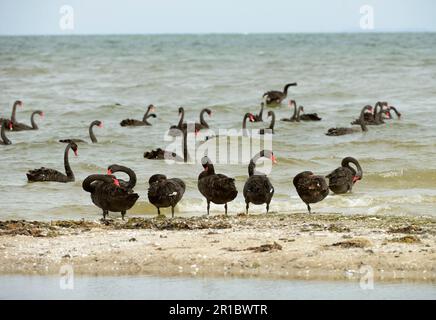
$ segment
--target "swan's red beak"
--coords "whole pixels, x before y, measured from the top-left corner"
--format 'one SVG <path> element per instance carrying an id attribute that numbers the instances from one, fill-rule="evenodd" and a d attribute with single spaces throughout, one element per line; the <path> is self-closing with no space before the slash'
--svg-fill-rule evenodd
<path id="1" fill-rule="evenodd" d="M 385 112 L 386 115 L 389 120 L 391 117 L 389 112 Z"/>
<path id="2" fill-rule="evenodd" d="M 119 187 L 120 185 L 118 179 L 114 178 L 113 181 L 115 185 Z"/>
<path id="3" fill-rule="evenodd" d="M 278 163 L 277 162 L 277 160 L 274 154 L 273 156 L 272 154 L 271 159 L 274 164 Z"/>
<path id="4" fill-rule="evenodd" d="M 9 130 L 12 130 L 13 128 L 13 126 L 12 122 L 9 122 Z"/>
<path id="5" fill-rule="evenodd" d="M 79 151 L 75 150 L 74 151 L 75 156 L 78 156 L 78 152 Z"/>
<path id="6" fill-rule="evenodd" d="M 103 123 L 100 123 L 98 126 L 98 127 L 103 128 Z"/>
<path id="7" fill-rule="evenodd" d="M 250 122 L 254 122 L 255 120 L 253 115 L 251 113 L 249 116 Z"/>
<path id="8" fill-rule="evenodd" d="M 109 168 L 107 171 L 107 175 L 112 175 L 112 172 Z"/>
<path id="9" fill-rule="evenodd" d="M 353 178 L 352 182 L 355 183 L 361 179 L 359 176 L 353 176 Z"/>
<path id="10" fill-rule="evenodd" d="M 43 118 L 45 115 L 45 113 L 43 111 L 40 116 Z"/>
<path id="11" fill-rule="evenodd" d="M 198 136 L 199 132 L 199 130 L 195 130 L 195 136 Z"/>
<path id="12" fill-rule="evenodd" d="M 204 171 L 208 171 L 208 167 L 206 167 L 208 166 L 204 167 Z"/>

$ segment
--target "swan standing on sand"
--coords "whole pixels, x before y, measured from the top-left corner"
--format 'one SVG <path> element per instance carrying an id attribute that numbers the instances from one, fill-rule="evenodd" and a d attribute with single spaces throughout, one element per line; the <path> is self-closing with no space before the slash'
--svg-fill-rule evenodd
<path id="1" fill-rule="evenodd" d="M 6 128 L 10 128 L 8 129 L 11 130 L 13 125 L 11 121 L 6 119 L 3 119 L 1 123 L 1 129 L 0 136 L 1 140 L 0 141 L 0 145 L 9 145 L 13 143 L 7 138 L 7 137 L 5 133 Z"/>
<path id="2" fill-rule="evenodd" d="M 269 213 L 269 206 L 271 201 L 274 194 L 274 188 L 269 179 L 266 175 L 256 171 L 256 163 L 261 157 L 265 157 L 270 158 L 273 163 L 277 162 L 275 157 L 272 151 L 266 150 L 262 150 L 252 158 L 249 164 L 248 169 L 249 177 L 246 182 L 244 186 L 243 193 L 245 199 L 246 205 L 246 214 L 248 214 L 249 204 L 250 203 L 257 205 L 266 204 L 266 212 Z"/>
<path id="3" fill-rule="evenodd" d="M 141 120 L 131 119 L 125 119 L 120 122 L 120 124 L 122 127 L 129 126 L 151 126 L 151 123 L 150 123 L 146 120 L 151 117 L 156 118 L 156 114 L 148 114 L 155 111 L 155 109 L 154 105 L 150 104 L 147 108 L 147 110 L 144 115 L 142 121 Z"/>
<path id="4" fill-rule="evenodd" d="M 328 136 L 338 136 L 355 133 L 360 131 L 353 128 L 337 127 L 335 128 L 330 128 L 326 134 Z M 367 109 L 368 110 L 372 110 L 372 106 L 368 105 L 364 107 L 363 106 L 359 119 L 361 130 L 364 132 L 368 131 L 367 126 L 366 128 L 366 123 L 364 120 L 364 115 Z"/>
<path id="5" fill-rule="evenodd" d="M 26 174 L 29 182 L 43 182 L 47 181 L 67 183 L 68 182 L 75 182 L 75 177 L 69 163 L 69 150 L 72 149 L 75 155 L 78 156 L 78 146 L 73 142 L 69 142 L 65 149 L 64 156 L 64 164 L 66 175 L 56 170 L 43 167 L 37 169 L 31 170 Z"/>
<path id="6" fill-rule="evenodd" d="M 206 198 L 207 202 L 207 213 L 209 216 L 210 206 L 210 202 L 217 204 L 224 204 L 225 212 L 227 216 L 227 203 L 233 201 L 236 197 L 238 193 L 235 184 L 235 179 L 226 176 L 222 174 L 216 174 L 212 162 L 206 155 L 201 161 L 204 169 L 200 174 L 198 178 L 198 188 L 201 194 Z"/>
<path id="7" fill-rule="evenodd" d="M 262 97 L 264 98 L 267 105 L 274 104 L 279 104 L 287 97 L 288 89 L 291 86 L 297 86 L 297 83 L 290 83 L 285 85 L 283 92 L 279 91 L 269 91 L 265 93 L 264 93 Z"/>
<path id="8" fill-rule="evenodd" d="M 305 171 L 300 173 L 294 177 L 293 182 L 298 194 L 301 199 L 307 206 L 309 213 L 311 213 L 311 209 L 310 204 L 319 202 L 323 200 L 329 193 L 329 189 L 324 177 L 322 176 L 315 175 L 310 171 Z"/>
<path id="9" fill-rule="evenodd" d="M 97 120 L 96 120 L 92 122 L 89 127 L 89 135 L 92 143 L 97 143 L 98 141 L 95 135 L 94 136 L 93 127 L 95 126 L 99 126 L 97 127 L 101 128 L 103 127 L 103 123 L 101 121 Z M 59 142 L 66 143 L 74 142 L 75 143 L 85 143 L 87 142 L 81 139 L 61 139 L 63 140 L 59 140 Z"/>
<path id="10" fill-rule="evenodd" d="M 345 157 L 341 163 L 341 167 L 336 169 L 326 176 L 329 180 L 329 187 L 331 191 L 337 194 L 343 194 L 351 191 L 354 184 L 358 181 L 362 179 L 363 175 L 362 169 L 359 163 L 355 158 L 351 157 Z M 353 163 L 356 167 L 357 171 L 349 165 L 349 163 Z"/>
<path id="11" fill-rule="evenodd" d="M 158 211 L 158 215 L 160 215 L 160 208 L 171 207 L 172 216 L 174 219 L 174 208 L 177 204 L 182 198 L 186 187 L 184 182 L 180 179 L 176 178 L 169 179 L 164 175 L 160 174 L 156 174 L 151 176 L 149 180 L 148 198 L 150 202 L 156 207 Z"/>
<path id="12" fill-rule="evenodd" d="M 90 193 L 92 201 L 95 205 L 103 210 L 103 221 L 110 212 L 121 212 L 123 221 L 127 210 L 128 210 L 134 205 L 139 197 L 138 193 L 134 193 L 130 190 L 120 186 L 119 181 L 114 176 L 108 175 L 95 174 L 89 176 L 83 181 L 82 186 L 83 190 Z"/>

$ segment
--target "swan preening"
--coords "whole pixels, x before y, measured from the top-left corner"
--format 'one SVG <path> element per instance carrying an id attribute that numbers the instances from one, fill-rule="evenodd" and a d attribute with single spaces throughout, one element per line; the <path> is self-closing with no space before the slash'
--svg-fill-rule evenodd
<path id="1" fill-rule="evenodd" d="M 361 167 L 359 163 L 355 158 L 351 157 L 345 157 L 341 163 L 341 167 L 339 167 L 326 176 L 329 180 L 329 187 L 331 191 L 337 194 L 341 194 L 351 192 L 354 184 L 363 178 L 363 172 Z M 356 167 L 357 171 L 348 164 L 353 163 Z"/>
<path id="2" fill-rule="evenodd" d="M 151 176 L 149 180 L 148 198 L 150 202 L 157 208 L 158 214 L 160 216 L 160 208 L 171 207 L 172 217 L 174 217 L 174 208 L 177 204 L 182 198 L 186 187 L 184 182 L 180 179 L 176 178 L 168 179 L 165 175 L 161 174 L 156 174 Z"/>

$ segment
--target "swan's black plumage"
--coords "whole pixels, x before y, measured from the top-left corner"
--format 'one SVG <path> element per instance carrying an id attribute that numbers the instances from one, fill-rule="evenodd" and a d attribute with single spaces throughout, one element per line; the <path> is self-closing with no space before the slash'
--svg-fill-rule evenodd
<path id="1" fill-rule="evenodd" d="M 156 118 L 156 114 L 150 114 L 151 111 L 152 113 L 155 109 L 154 105 L 150 104 L 147 108 L 147 110 L 144 115 L 142 120 L 130 119 L 125 119 L 120 122 L 120 125 L 124 127 L 127 126 L 151 126 L 151 123 L 150 123 L 146 120 L 151 117 Z"/>
<path id="2" fill-rule="evenodd" d="M 208 157 L 202 157 L 202 165 L 205 170 L 199 174 L 198 181 L 198 188 L 201 194 L 206 198 L 207 202 L 207 214 L 209 214 L 210 206 L 210 202 L 217 204 L 224 204 L 225 209 L 225 213 L 227 216 L 227 203 L 235 199 L 238 193 L 235 184 L 235 180 L 226 176 L 222 174 L 216 174 L 213 165 L 211 161 Z"/>
<path id="3" fill-rule="evenodd" d="M 384 109 L 388 106 L 387 102 L 380 102 L 380 101 L 376 103 L 375 107 L 370 110 L 371 112 L 367 112 L 365 111 L 363 119 L 366 125 L 380 125 L 385 123 L 383 119 L 383 115 L 389 115 L 389 111 Z M 350 123 L 353 125 L 360 125 L 361 121 L 360 116 L 359 118 Z M 374 113 L 372 113 L 373 109 Z"/>
<path id="4" fill-rule="evenodd" d="M 47 181 L 67 183 L 65 182 L 71 182 L 75 181 L 75 177 L 73 172 L 70 166 L 68 157 L 69 155 L 69 151 L 71 148 L 77 157 L 78 146 L 74 142 L 70 142 L 65 148 L 64 157 L 64 165 L 66 174 L 60 172 L 56 170 L 43 167 L 37 169 L 31 170 L 26 174 L 29 182 L 42 182 Z"/>
<path id="5" fill-rule="evenodd" d="M 305 171 L 300 173 L 294 177 L 293 182 L 299 196 L 302 200 L 307 206 L 309 213 L 311 213 L 310 203 L 316 203 L 321 201 L 329 194 L 329 189 L 324 177 L 315 175 L 309 171 Z"/>
<path id="6" fill-rule="evenodd" d="M 357 181 L 362 179 L 363 175 L 362 169 L 359 163 L 355 158 L 351 157 L 345 157 L 341 163 L 341 167 L 339 167 L 326 176 L 329 180 L 329 187 L 331 191 L 337 194 L 341 194 L 351 192 L 353 186 Z M 358 172 L 348 164 L 353 163 L 356 167 Z"/>
<path id="7" fill-rule="evenodd" d="M 339 127 L 335 127 L 337 128 L 330 128 L 326 134 L 328 136 L 340 136 L 342 135 L 355 133 L 360 131 L 353 128 Z M 366 128 L 366 123 L 364 120 L 364 115 L 367 109 L 368 110 L 372 110 L 372 106 L 368 105 L 364 107 L 363 107 L 359 118 L 361 129 L 364 132 L 368 131 L 367 126 Z"/>
<path id="8" fill-rule="evenodd" d="M 288 89 L 291 86 L 297 86 L 297 83 L 290 83 L 285 85 L 283 92 L 279 91 L 269 91 L 265 93 L 264 93 L 262 97 L 264 98 L 267 105 L 272 104 L 279 104 L 287 97 Z"/>
<path id="9" fill-rule="evenodd" d="M 97 125 L 100 129 L 101 128 L 103 127 L 103 123 L 101 121 L 97 120 L 96 120 L 92 122 L 91 123 L 89 127 L 89 135 L 92 143 L 97 143 L 98 141 L 93 131 L 93 127 Z M 77 139 L 73 138 L 74 139 L 69 138 L 71 139 L 63 139 L 59 140 L 59 142 L 64 143 L 69 143 L 73 142 L 77 144 L 78 143 L 85 143 L 87 142 L 81 139 Z"/>
<path id="10" fill-rule="evenodd" d="M 246 182 L 244 186 L 243 193 L 245 199 L 246 205 L 246 212 L 248 215 L 249 203 L 257 205 L 266 204 L 266 212 L 269 213 L 269 206 L 271 201 L 274 194 L 274 188 L 269 179 L 265 174 L 256 171 L 256 161 L 262 157 L 266 157 L 271 159 L 274 164 L 275 158 L 273 152 L 266 150 L 262 150 L 252 158 L 249 164 L 248 169 L 249 177 Z"/>
<path id="11" fill-rule="evenodd" d="M 11 117 L 10 119 L 6 118 L 0 118 L 0 123 L 3 123 L 4 120 L 8 120 L 12 122 L 12 124 L 16 124 L 18 123 L 16 119 L 16 111 L 17 107 L 22 107 L 23 105 L 22 101 L 18 100 L 14 102 L 12 109 Z"/>
<path id="12" fill-rule="evenodd" d="M 13 143 L 8 139 L 5 132 L 7 127 L 10 130 L 12 130 L 13 122 L 7 119 L 3 119 L 1 122 L 0 143 L 0 145 L 9 145 Z"/>
<path id="13" fill-rule="evenodd" d="M 172 217 L 174 217 L 174 208 L 177 204 L 182 198 L 186 188 L 185 183 L 181 179 L 175 178 L 169 179 L 164 175 L 160 174 L 156 174 L 151 176 L 149 180 L 148 198 L 150 202 L 156 207 L 158 211 L 158 215 L 160 215 L 160 208 L 171 207 Z"/>
<path id="14" fill-rule="evenodd" d="M 118 181 L 114 176 L 108 175 L 95 174 L 89 176 L 83 181 L 82 186 L 83 190 L 91 193 L 91 197 L 92 201 L 95 205 L 103 210 L 103 219 L 105 219 L 109 212 L 121 212 L 123 221 L 127 210 L 129 210 L 136 202 L 139 197 L 139 195 L 124 187 L 120 186 Z"/>
<path id="15" fill-rule="evenodd" d="M 264 105 L 265 105 L 263 101 L 261 104 L 261 108 L 259 113 L 253 116 L 253 122 L 263 122 L 263 117 Z"/>

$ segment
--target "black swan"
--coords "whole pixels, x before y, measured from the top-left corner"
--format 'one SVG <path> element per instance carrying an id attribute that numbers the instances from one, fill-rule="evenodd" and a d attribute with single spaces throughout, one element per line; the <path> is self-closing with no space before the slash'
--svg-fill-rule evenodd
<path id="1" fill-rule="evenodd" d="M 287 97 L 288 89 L 291 86 L 297 86 L 297 83 L 290 83 L 285 85 L 283 92 L 279 91 L 269 91 L 265 93 L 264 93 L 262 97 L 264 98 L 267 105 L 272 104 L 279 104 Z"/>
<path id="2" fill-rule="evenodd" d="M 148 198 L 150 202 L 156 207 L 158 211 L 158 215 L 160 215 L 160 208 L 171 207 L 172 217 L 174 217 L 174 208 L 177 204 L 182 198 L 186 187 L 184 182 L 180 179 L 176 178 L 169 179 L 164 175 L 160 174 L 156 174 L 151 176 L 149 180 Z"/>
<path id="3" fill-rule="evenodd" d="M 185 112 L 183 107 L 179 107 L 178 112 L 180 118 L 178 124 L 176 125 L 172 125 L 169 129 L 169 135 L 172 136 L 177 136 L 179 135 L 181 130 L 183 130 L 183 126 L 184 116 Z"/>
<path id="4" fill-rule="evenodd" d="M 29 182 L 40 182 L 49 181 L 66 183 L 67 182 L 74 182 L 75 180 L 74 174 L 70 166 L 68 157 L 70 148 L 72 149 L 75 155 L 78 156 L 78 146 L 74 142 L 70 142 L 65 148 L 64 157 L 64 164 L 66 175 L 56 170 L 43 167 L 37 169 L 31 170 L 26 174 Z"/>
<path id="5" fill-rule="evenodd" d="M 338 136 L 355 133 L 359 131 L 353 128 L 337 127 L 335 128 L 330 128 L 326 134 L 328 136 Z M 364 120 L 364 115 L 366 110 L 372 110 L 372 106 L 368 105 L 364 107 L 363 106 L 360 116 L 360 122 L 361 130 L 364 132 L 368 131 L 367 126 L 366 128 L 366 123 Z"/>
<path id="6" fill-rule="evenodd" d="M 112 175 L 117 172 L 121 172 L 126 173 L 129 177 L 129 181 L 126 181 L 121 179 L 117 179 L 121 187 L 125 188 L 128 190 L 133 190 L 136 184 L 137 180 L 137 178 L 135 172 L 131 169 L 127 167 L 121 165 L 113 164 L 114 165 L 110 165 L 107 169 L 107 173 L 108 175 Z"/>
<path id="7" fill-rule="evenodd" d="M 266 204 L 266 212 L 269 213 L 269 206 L 272 198 L 274 194 L 274 188 L 271 183 L 268 177 L 264 174 L 256 171 L 256 161 L 262 157 L 266 157 L 271 159 L 273 163 L 276 163 L 276 159 L 272 151 L 262 150 L 256 155 L 252 158 L 250 162 L 248 167 L 248 171 L 249 177 L 246 182 L 243 189 L 243 194 L 245 199 L 246 205 L 246 212 L 248 215 L 249 204 L 250 202 L 256 205 Z"/>
<path id="8" fill-rule="evenodd" d="M 155 111 L 155 109 L 154 105 L 150 104 L 147 108 L 147 110 L 145 114 L 144 115 L 142 120 L 130 119 L 125 119 L 120 122 L 120 125 L 124 127 L 127 126 L 151 126 L 151 123 L 150 123 L 146 120 L 151 117 L 156 118 L 156 114 L 148 114 Z"/>
<path id="9" fill-rule="evenodd" d="M 315 175 L 309 171 L 305 171 L 300 173 L 294 177 L 293 182 L 299 196 L 302 200 L 307 206 L 309 213 L 311 213 L 310 203 L 316 203 L 322 201 L 329 193 L 329 189 L 324 177 Z"/>
<path id="10" fill-rule="evenodd" d="M 301 110 L 303 113 L 301 116 L 300 114 L 298 119 L 302 121 L 320 121 L 323 119 L 319 117 L 317 113 L 304 113 L 304 107 L 302 106 L 300 106 Z"/>
<path id="11" fill-rule="evenodd" d="M 260 129 L 259 132 L 259 134 L 264 135 L 262 134 L 270 133 L 274 134 L 275 117 L 275 113 L 271 110 L 269 111 L 268 112 L 268 117 L 271 117 L 271 121 L 269 127 L 264 129 Z"/>
<path id="12" fill-rule="evenodd" d="M 201 194 L 206 198 L 207 202 L 207 213 L 209 216 L 210 206 L 210 202 L 217 204 L 224 204 L 225 212 L 227 216 L 227 203 L 235 199 L 238 193 L 235 184 L 235 179 L 226 176 L 222 174 L 216 174 L 212 163 L 210 159 L 206 155 L 201 161 L 204 169 L 198 177 L 198 188 Z"/>
<path id="13" fill-rule="evenodd" d="M 95 205 L 103 210 L 103 219 L 105 220 L 110 211 L 113 212 L 121 212 L 123 221 L 127 210 L 129 210 L 136 202 L 139 197 L 138 193 L 133 193 L 132 191 L 121 186 L 118 181 L 114 176 L 108 175 L 95 174 L 89 176 L 83 181 L 82 186 L 83 190 L 91 193 L 91 197 L 92 201 Z"/>
<path id="14" fill-rule="evenodd" d="M 388 112 L 383 108 L 387 107 L 387 102 L 377 102 L 375 106 L 371 111 L 374 111 L 374 113 L 370 112 L 365 112 L 363 121 L 364 120 L 366 125 L 380 125 L 385 123 L 383 120 L 383 115 L 388 114 Z M 360 125 L 361 121 L 360 122 L 360 118 L 359 118 L 350 123 L 353 125 Z"/>
<path id="15" fill-rule="evenodd" d="M 97 127 L 101 128 L 103 127 L 103 123 L 101 121 L 97 120 L 96 120 L 92 122 L 89 127 L 89 135 L 92 142 L 93 143 L 97 143 L 98 141 L 94 134 L 93 129 L 94 126 L 99 126 Z M 63 140 L 59 140 L 59 142 L 66 143 L 74 142 L 75 143 L 85 143 L 87 142 L 81 139 L 61 139 Z"/>
<path id="16" fill-rule="evenodd" d="M 212 111 L 210 109 L 206 108 L 204 108 L 200 113 L 200 123 L 195 122 L 194 127 L 196 132 L 200 131 L 202 129 L 207 129 L 210 127 L 204 119 L 204 113 L 206 113 L 210 116 L 212 115 Z M 183 123 L 182 126 L 182 130 L 185 131 L 186 131 L 188 127 L 188 123 Z"/>
<path id="17" fill-rule="evenodd" d="M 17 123 L 16 118 L 16 108 L 18 107 L 22 107 L 23 104 L 22 101 L 18 100 L 14 102 L 12 109 L 11 117 L 10 119 L 4 118 L 0 118 L 0 123 L 4 122 L 2 121 L 5 120 L 9 120 L 13 122 L 11 123 Z"/>
<path id="18" fill-rule="evenodd" d="M 297 112 L 297 105 L 295 100 L 289 100 L 288 102 L 288 106 L 292 109 L 293 107 L 293 115 L 289 118 L 282 118 L 281 121 L 294 122 L 299 121 L 300 108 L 299 107 Z"/>
<path id="19" fill-rule="evenodd" d="M 5 133 L 6 127 L 8 127 L 10 131 L 11 130 L 13 125 L 11 121 L 6 119 L 3 119 L 1 123 L 1 131 L 0 135 L 1 139 L 0 141 L 0 145 L 9 145 L 13 143 L 7 138 L 7 137 Z"/>
<path id="20" fill-rule="evenodd" d="M 39 110 L 35 110 L 37 111 L 32 112 L 31 117 L 31 126 L 27 125 L 23 123 L 14 123 L 13 126 L 13 130 L 16 131 L 33 130 L 37 130 L 39 129 L 34 119 L 35 115 L 37 114 L 41 117 L 43 118 L 44 116 L 44 112 Z"/>
<path id="21" fill-rule="evenodd" d="M 362 169 L 359 163 L 355 158 L 351 157 L 345 157 L 341 163 L 341 167 L 336 169 L 326 176 L 329 180 L 329 187 L 331 191 L 337 194 L 341 194 L 351 192 L 353 186 L 357 181 L 362 179 L 363 175 Z M 348 163 L 353 163 L 356 167 L 357 171 L 353 168 Z"/>
<path id="22" fill-rule="evenodd" d="M 173 160 L 177 162 L 186 162 L 188 161 L 187 142 L 187 134 L 188 134 L 186 130 L 182 131 L 177 131 L 181 134 L 183 134 L 183 147 L 182 145 L 183 151 L 183 157 L 180 156 L 173 152 L 168 151 L 161 148 L 158 148 L 154 150 L 144 152 L 144 158 L 151 160 Z M 197 134 L 197 131 L 194 133 Z"/>
<path id="23" fill-rule="evenodd" d="M 261 108 L 259 113 L 253 116 L 254 121 L 252 122 L 263 122 L 263 117 L 264 105 L 265 105 L 263 101 L 261 104 Z"/>

